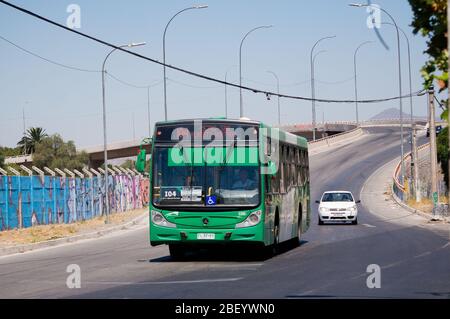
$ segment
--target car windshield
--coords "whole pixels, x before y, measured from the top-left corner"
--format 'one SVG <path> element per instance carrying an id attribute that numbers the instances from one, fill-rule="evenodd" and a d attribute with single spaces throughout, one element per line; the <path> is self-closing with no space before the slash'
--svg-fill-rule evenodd
<path id="1" fill-rule="evenodd" d="M 322 202 L 353 202 L 353 198 L 351 194 L 346 192 L 338 193 L 334 192 L 336 193 L 325 193 L 322 198 Z"/>
<path id="2" fill-rule="evenodd" d="M 169 147 L 158 147 L 154 149 L 153 162 L 153 203 L 157 206 L 206 206 L 210 207 L 221 206 L 255 206 L 259 204 L 259 169 L 258 165 L 194 165 L 190 164 L 176 165 L 169 159 L 170 155 Z"/>

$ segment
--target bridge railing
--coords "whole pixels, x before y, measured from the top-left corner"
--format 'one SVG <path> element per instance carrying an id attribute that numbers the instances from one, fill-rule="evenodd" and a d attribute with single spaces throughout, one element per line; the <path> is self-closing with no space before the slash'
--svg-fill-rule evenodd
<path id="1" fill-rule="evenodd" d="M 317 139 L 314 141 L 309 141 L 308 144 L 310 148 L 319 148 L 323 146 L 330 146 L 330 145 L 341 141 L 350 139 L 355 138 L 364 134 L 363 130 L 361 127 L 357 127 L 357 128 L 330 136 L 319 139 Z"/>

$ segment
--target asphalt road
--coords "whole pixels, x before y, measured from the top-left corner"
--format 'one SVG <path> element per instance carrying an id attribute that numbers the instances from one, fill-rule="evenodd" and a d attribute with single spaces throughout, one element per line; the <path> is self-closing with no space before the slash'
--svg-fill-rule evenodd
<path id="1" fill-rule="evenodd" d="M 359 210 L 359 225 L 317 225 L 317 205 L 313 203 L 313 218 L 311 228 L 303 235 L 300 247 L 289 249 L 270 259 L 263 261 L 255 261 L 248 257 L 248 252 L 220 254 L 201 253 L 184 262 L 173 262 L 168 255 L 167 246 L 149 247 L 148 234 L 145 226 L 99 239 L 86 241 L 34 252 L 0 258 L 0 298 L 225 298 L 395 298 L 450 298 L 450 248 L 448 236 L 427 229 L 426 225 L 414 226 L 389 223 L 373 214 L 362 204 Z M 367 136 L 353 143 L 330 152 L 320 153 L 310 158 L 312 189 L 312 200 L 318 199 L 323 191 L 331 189 L 341 189 L 350 190 L 358 197 L 365 180 L 379 167 L 399 155 L 399 128 L 372 128 Z M 66 285 L 66 267 L 70 264 L 78 264 L 81 269 L 81 289 L 69 289 Z M 381 266 L 381 288 L 369 289 L 365 282 L 369 275 L 365 270 L 370 263 Z"/>

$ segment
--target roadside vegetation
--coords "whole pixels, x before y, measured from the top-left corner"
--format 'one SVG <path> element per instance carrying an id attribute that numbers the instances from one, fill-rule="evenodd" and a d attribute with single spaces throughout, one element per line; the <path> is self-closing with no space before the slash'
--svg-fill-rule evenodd
<path id="1" fill-rule="evenodd" d="M 427 39 L 427 49 L 423 52 L 429 57 L 421 71 L 424 82 L 424 88 L 427 89 L 436 84 L 439 92 L 443 92 L 448 89 L 448 49 L 447 45 L 448 41 L 447 26 L 447 0 L 409 0 L 413 13 L 413 20 L 411 25 L 414 29 L 414 34 L 420 34 Z M 437 140 L 438 156 L 442 171 L 445 177 L 445 181 L 448 189 L 449 182 L 448 159 L 448 130 L 444 128 L 439 135 Z M 441 118 L 448 121 L 448 97 L 438 103 L 443 111 Z"/>

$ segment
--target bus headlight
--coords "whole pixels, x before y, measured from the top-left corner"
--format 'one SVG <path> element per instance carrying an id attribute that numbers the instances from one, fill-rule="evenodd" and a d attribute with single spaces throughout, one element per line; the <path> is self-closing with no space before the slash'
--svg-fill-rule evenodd
<path id="1" fill-rule="evenodd" d="M 262 214 L 260 210 L 258 211 L 252 212 L 243 222 L 236 224 L 236 228 L 241 228 L 254 226 L 258 224 L 261 220 L 261 216 Z"/>
<path id="2" fill-rule="evenodd" d="M 176 228 L 176 226 L 175 224 L 168 221 L 167 220 L 162 213 L 155 211 L 152 210 L 151 213 L 151 221 L 156 225 L 165 227 Z"/>

